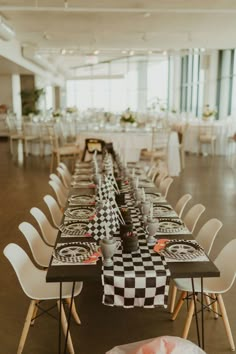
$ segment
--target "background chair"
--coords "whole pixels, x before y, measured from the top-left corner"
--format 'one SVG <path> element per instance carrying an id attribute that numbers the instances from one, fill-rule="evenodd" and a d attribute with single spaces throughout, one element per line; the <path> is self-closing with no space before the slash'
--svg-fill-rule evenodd
<path id="1" fill-rule="evenodd" d="M 49 210 L 51 215 L 54 226 L 58 228 L 60 225 L 62 220 L 63 214 L 59 206 L 56 201 L 52 196 L 48 195 L 47 195 L 43 197 L 44 201 L 48 207 Z"/>
<path id="2" fill-rule="evenodd" d="M 174 208 L 174 209 L 180 218 L 181 218 L 181 217 L 186 206 L 188 202 L 192 199 L 192 195 L 188 194 L 186 194 L 182 196 L 177 202 Z"/>
<path id="3" fill-rule="evenodd" d="M 51 180 L 48 182 L 50 186 L 51 186 L 56 195 L 57 199 L 58 202 L 62 210 L 63 209 L 64 209 L 67 203 L 67 197 L 63 192 L 58 184 L 54 181 Z"/>
<path id="4" fill-rule="evenodd" d="M 215 218 L 208 220 L 201 228 L 198 233 L 195 239 L 203 248 L 206 254 L 209 255 L 216 237 L 219 231 L 222 227 L 223 225 L 221 221 Z M 171 297 L 170 309 L 170 313 L 173 313 L 175 302 L 177 290 L 177 286 L 173 285 Z"/>
<path id="5" fill-rule="evenodd" d="M 50 223 L 45 215 L 39 208 L 34 207 L 30 209 L 30 212 L 33 217 L 34 217 L 38 224 L 42 234 L 42 236 L 45 242 L 50 246 L 54 246 L 55 244 L 58 233 L 58 229 L 54 228 Z"/>
<path id="6" fill-rule="evenodd" d="M 57 302 L 58 309 L 60 308 L 59 295 L 59 284 L 55 283 L 46 283 L 46 272 L 35 267 L 23 249 L 16 244 L 10 243 L 4 249 L 4 254 L 11 264 L 14 269 L 22 289 L 26 295 L 31 301 L 25 321 L 19 344 L 17 351 L 17 354 L 21 354 L 22 353 L 31 323 L 34 322 L 35 316 L 37 312 L 39 302 L 47 300 L 56 300 Z M 62 290 L 62 299 L 70 298 L 71 295 L 72 283 L 63 283 Z M 63 304 L 61 305 L 61 313 L 62 325 L 64 333 L 66 336 L 67 326 L 67 322 Z M 68 337 L 68 341 L 67 343 L 69 354 L 75 354 L 71 337 L 69 332 Z M 76 282 L 74 296 L 78 296 L 82 289 L 82 282 Z"/>
<path id="7" fill-rule="evenodd" d="M 62 180 L 65 187 L 68 188 L 70 187 L 71 179 L 68 179 L 68 178 L 67 174 L 66 174 L 64 169 L 62 167 L 58 166 L 56 169 L 60 176 Z"/>
<path id="8" fill-rule="evenodd" d="M 66 198 L 67 198 L 69 193 L 69 189 L 63 184 L 61 179 L 55 174 L 50 174 L 49 176 L 50 180 L 54 181 L 58 186 L 61 191 Z"/>
<path id="9" fill-rule="evenodd" d="M 18 129 L 15 120 L 15 118 L 10 118 L 12 117 L 7 116 L 6 120 L 9 131 L 10 147 L 10 152 L 12 156 L 14 153 L 14 141 L 23 141 L 23 131 Z"/>
<path id="10" fill-rule="evenodd" d="M 207 144 L 211 146 L 211 151 L 212 155 L 215 155 L 216 145 L 216 141 L 217 137 L 214 133 L 214 127 L 213 125 L 209 126 L 210 125 L 203 126 L 205 125 L 200 125 L 199 128 L 199 134 L 198 138 L 199 144 L 199 152 L 201 155 L 202 151 L 202 146 L 203 144 Z"/>
<path id="11" fill-rule="evenodd" d="M 85 145 L 82 156 L 82 161 L 85 161 L 87 152 L 89 155 L 93 154 L 96 150 L 97 152 L 97 154 L 103 154 L 104 150 L 106 144 L 105 141 L 104 141 L 100 139 L 91 138 L 89 139 L 85 139 Z"/>
<path id="12" fill-rule="evenodd" d="M 203 290 L 206 295 L 213 294 L 211 298 L 213 302 L 212 306 L 216 309 L 216 304 L 219 305 L 224 325 L 226 332 L 232 351 L 236 350 L 227 314 L 223 300 L 222 295 L 230 290 L 235 280 L 236 272 L 236 259 L 235 255 L 236 251 L 236 238 L 227 244 L 216 258 L 214 263 L 220 272 L 220 277 L 214 278 L 205 278 L 203 285 L 204 289 Z M 178 303 L 176 307 L 173 315 L 171 320 L 175 320 L 182 306 L 187 293 L 192 291 L 191 279 L 176 279 L 175 284 L 180 291 L 182 292 Z M 194 301 L 195 300 L 191 299 L 182 337 L 187 338 L 189 331 L 194 311 Z M 194 280 L 195 292 L 199 293 L 201 290 L 200 280 L 198 278 Z"/>
<path id="13" fill-rule="evenodd" d="M 193 232 L 200 217 L 205 210 L 207 208 L 201 204 L 196 204 L 188 211 L 183 220 L 186 226 L 191 233 Z"/>
<path id="14" fill-rule="evenodd" d="M 165 179 L 161 181 L 160 186 L 160 191 L 164 198 L 166 199 L 168 194 L 169 189 L 174 180 L 172 179 L 174 178 L 169 177 L 165 178 Z"/>

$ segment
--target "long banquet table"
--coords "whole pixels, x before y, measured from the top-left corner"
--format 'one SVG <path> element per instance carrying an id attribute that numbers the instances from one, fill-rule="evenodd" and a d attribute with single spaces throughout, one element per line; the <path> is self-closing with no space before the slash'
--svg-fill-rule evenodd
<path id="1" fill-rule="evenodd" d="M 52 258 L 47 273 L 46 278 L 47 282 L 56 282 L 60 283 L 60 289 L 63 282 L 70 282 L 83 281 L 84 283 L 89 282 L 100 282 L 102 288 L 101 276 L 104 271 L 101 259 L 99 259 L 96 265 L 78 264 L 63 265 L 53 264 L 53 256 Z M 203 261 L 196 261 L 172 262 L 168 263 L 168 268 L 170 272 L 170 276 L 173 278 L 201 278 L 201 283 L 203 288 L 203 279 L 206 277 L 215 277 L 219 276 L 219 271 L 211 260 L 208 259 Z M 61 231 L 59 232 L 57 242 L 54 249 L 56 249 L 57 245 L 66 243 L 68 245 L 73 242 L 94 242 L 94 237 L 71 237 L 73 236 L 62 237 Z M 193 238 L 190 232 L 182 232 L 175 233 L 156 233 L 156 240 L 164 238 L 162 237 L 178 240 L 192 240 Z M 89 196 L 94 195 L 95 188 L 86 188 L 82 186 L 81 188 L 72 188 L 69 195 L 87 195 Z M 160 197 L 160 201 L 156 206 L 168 203 L 158 193 L 158 189 L 154 186 L 151 188 L 144 188 L 146 194 L 150 193 Z M 202 343 L 198 334 L 199 345 L 204 346 L 204 342 L 203 311 L 202 312 Z M 146 242 L 145 237 L 142 241 Z M 59 354 L 60 352 L 60 344 L 59 346 Z M 196 321 L 198 321 L 197 316 L 196 317 Z M 203 304 L 201 309 L 203 310 Z M 83 169 L 83 174 L 85 173 Z"/>

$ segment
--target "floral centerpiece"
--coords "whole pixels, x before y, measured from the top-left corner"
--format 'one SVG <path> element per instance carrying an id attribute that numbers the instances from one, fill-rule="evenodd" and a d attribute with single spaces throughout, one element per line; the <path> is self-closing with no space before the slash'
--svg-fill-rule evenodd
<path id="1" fill-rule="evenodd" d="M 62 116 L 62 112 L 59 110 L 54 111 L 52 112 L 52 116 L 55 118 L 58 118 Z"/>
<path id="2" fill-rule="evenodd" d="M 217 113 L 217 110 L 213 109 L 210 108 L 209 104 L 206 104 L 203 111 L 203 120 L 209 120 L 213 118 L 214 118 Z"/>
<path id="3" fill-rule="evenodd" d="M 129 108 L 121 115 L 121 120 L 120 118 L 121 123 L 135 123 L 136 119 L 134 114 L 131 112 Z"/>
<path id="4" fill-rule="evenodd" d="M 67 107 L 66 109 L 66 113 L 73 114 L 73 113 L 77 113 L 78 111 L 77 107 L 73 106 L 75 107 Z"/>

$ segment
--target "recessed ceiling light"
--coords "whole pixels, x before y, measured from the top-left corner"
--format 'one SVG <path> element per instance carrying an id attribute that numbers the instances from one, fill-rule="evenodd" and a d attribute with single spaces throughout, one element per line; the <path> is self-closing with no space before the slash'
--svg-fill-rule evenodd
<path id="1" fill-rule="evenodd" d="M 150 50 L 149 49 L 148 54 L 152 54 L 153 52 L 154 51 Z"/>
<path id="2" fill-rule="evenodd" d="M 69 50 L 68 53 L 70 54 L 74 54 L 74 50 Z"/>
<path id="3" fill-rule="evenodd" d="M 163 53 L 163 55 L 167 55 L 167 51 L 163 51 L 162 55 Z"/>
<path id="4" fill-rule="evenodd" d="M 199 49 L 202 51 L 200 52 L 205 52 L 206 49 L 204 48 Z"/>
<path id="5" fill-rule="evenodd" d="M 127 51 L 126 50 L 122 50 L 121 54 L 122 53 L 123 54 L 127 54 Z"/>
<path id="6" fill-rule="evenodd" d="M 101 52 L 99 50 L 95 50 L 93 53 L 95 55 L 97 55 Z"/>
<path id="7" fill-rule="evenodd" d="M 142 16 L 146 18 L 151 16 L 152 15 L 148 12 L 144 13 L 145 14 Z"/>
<path id="8" fill-rule="evenodd" d="M 129 53 L 130 56 L 134 55 L 134 51 L 132 49 Z"/>
<path id="9" fill-rule="evenodd" d="M 61 51 L 61 54 L 64 55 L 66 54 L 66 49 L 63 48 Z"/>

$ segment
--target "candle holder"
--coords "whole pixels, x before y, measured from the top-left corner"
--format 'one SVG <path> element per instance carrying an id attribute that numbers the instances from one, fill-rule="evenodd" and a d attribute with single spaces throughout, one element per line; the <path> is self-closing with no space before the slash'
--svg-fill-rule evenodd
<path id="1" fill-rule="evenodd" d="M 150 244 L 155 244 L 156 242 L 156 238 L 154 237 L 158 229 L 159 225 L 159 221 L 157 220 L 150 219 L 147 221 L 147 225 L 146 228 L 148 233 L 147 242 Z"/>

